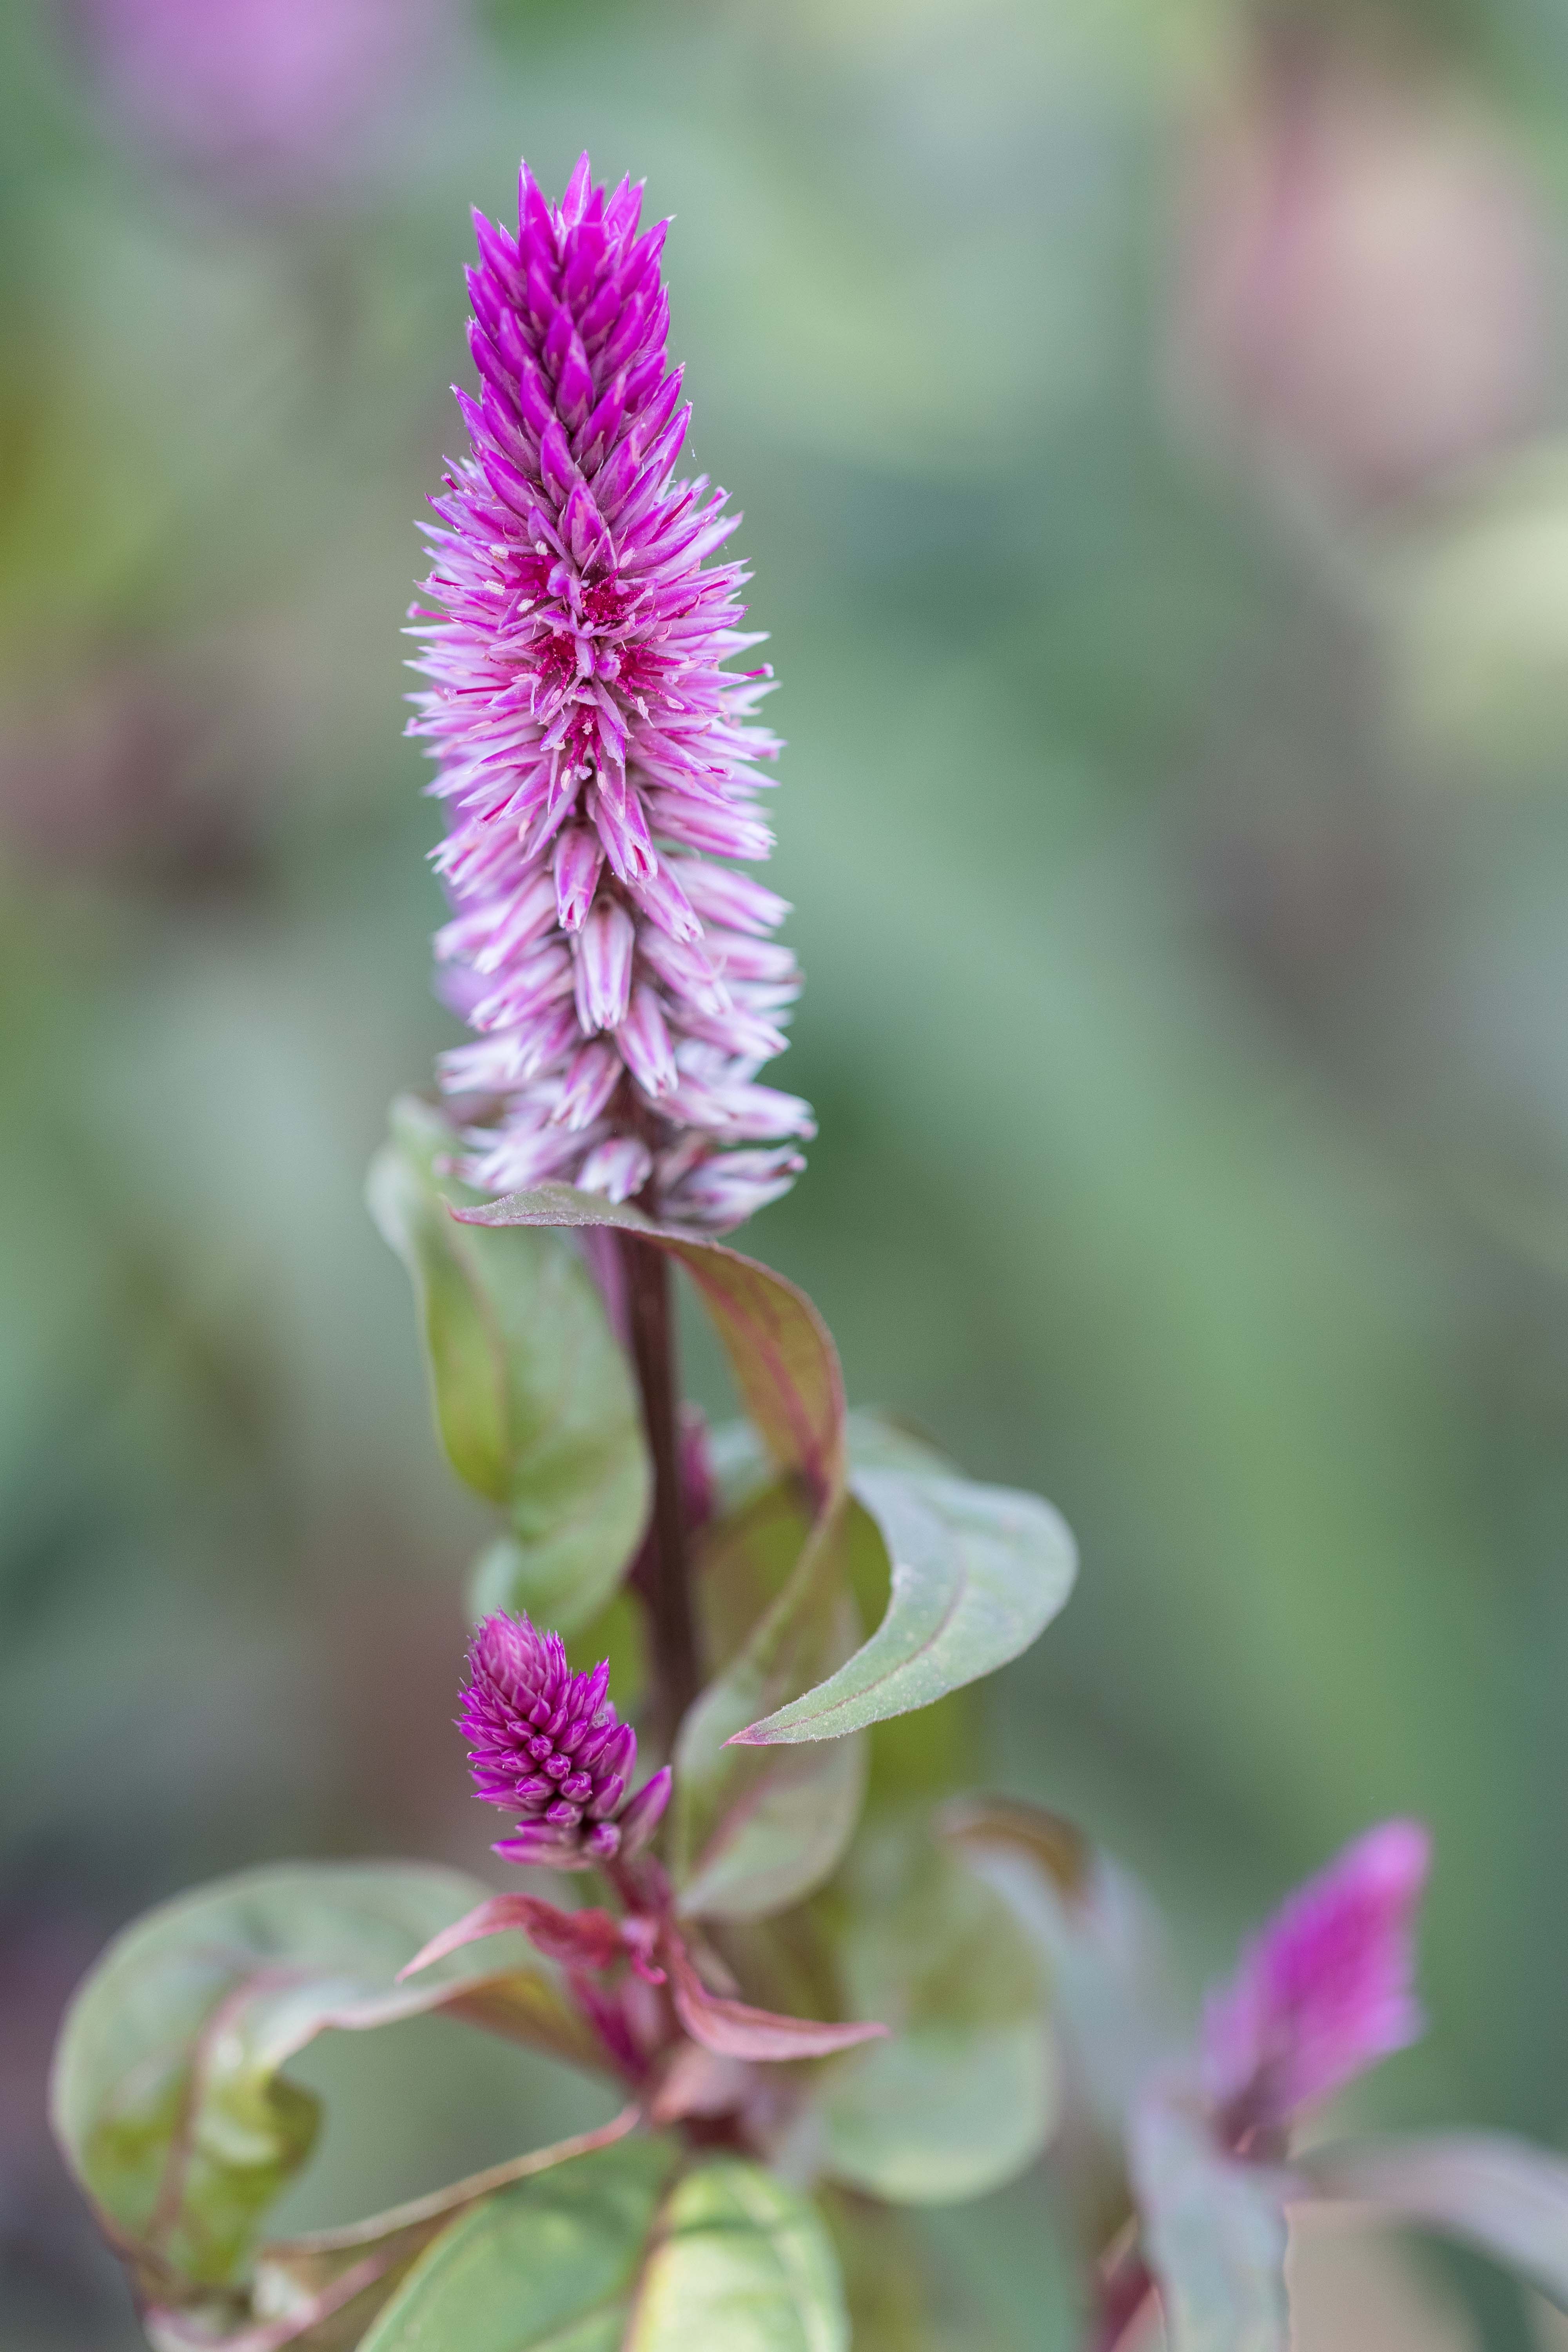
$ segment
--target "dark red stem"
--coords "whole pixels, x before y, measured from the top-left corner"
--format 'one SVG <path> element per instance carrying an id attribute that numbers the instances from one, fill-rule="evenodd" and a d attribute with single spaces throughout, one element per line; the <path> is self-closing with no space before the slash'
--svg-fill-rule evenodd
<path id="1" fill-rule="evenodd" d="M 1102 2279 L 1099 2324 L 1090 2352 L 1119 2352 L 1155 2291 L 1153 2281 L 1141 2255 L 1125 2256 Z"/>
<path id="2" fill-rule="evenodd" d="M 681 1719 L 701 1685 L 700 1658 L 689 1568 L 679 1453 L 674 1323 L 669 1265 L 665 1253 L 635 1234 L 620 1234 L 629 1329 L 654 1473 L 654 1499 L 642 1591 L 647 1614 L 654 1697 L 652 1732 L 667 1753 Z"/>

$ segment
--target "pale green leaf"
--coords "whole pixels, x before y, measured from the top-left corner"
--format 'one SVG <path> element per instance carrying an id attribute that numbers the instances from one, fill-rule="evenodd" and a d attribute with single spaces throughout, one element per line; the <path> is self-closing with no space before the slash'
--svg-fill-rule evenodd
<path id="1" fill-rule="evenodd" d="M 1134 2117 L 1130 2151 L 1147 2258 L 1159 2284 L 1171 2352 L 1289 2352 L 1289 2330 L 1284 2270 L 1287 2231 L 1284 2205 L 1293 2188 L 1289 2179 L 1260 2166 L 1237 2161 L 1219 2147 L 1203 2116 L 1190 2112 L 1175 2099 L 1157 2095 L 1146 2098 Z"/>
<path id="2" fill-rule="evenodd" d="M 827 1878 L 849 1844 L 863 1801 L 867 1766 L 866 1742 L 856 1738 L 799 1749 L 766 1749 L 735 1744 L 735 1738 L 762 1710 L 819 1682 L 855 1651 L 860 1628 L 849 1593 L 855 1547 L 876 1543 L 875 1528 L 857 1506 L 846 1505 L 813 1529 L 800 1504 L 777 1492 L 761 1499 L 767 1542 L 797 1563 L 743 1645 L 698 1698 L 681 1726 L 677 1746 L 672 1857 L 680 1908 L 689 1916 L 753 1917 L 786 1907 Z M 794 1511 L 794 1531 L 780 1535 L 779 1519 Z"/>
<path id="3" fill-rule="evenodd" d="M 962 1480 L 887 1469 L 855 1473 L 853 1492 L 879 1527 L 891 1564 L 889 1595 L 882 1624 L 838 1672 L 820 1685 L 751 1725 L 741 1736 L 746 1745 L 834 1739 L 887 1718 L 929 1706 L 949 1692 L 991 1673 L 1027 1647 L 1067 1601 L 1076 1573 L 1076 1551 L 1067 1526 L 1050 1506 L 1037 1497 Z"/>
<path id="4" fill-rule="evenodd" d="M 459 1952 L 407 1986 L 395 1983 L 401 1967 L 489 1891 L 462 1874 L 430 1866 L 375 1864 L 272 1866 L 218 1882 L 153 1912 L 117 1937 L 74 1997 L 57 2047 L 51 2087 L 51 2118 L 68 2161 L 129 2258 L 149 2301 L 180 2302 L 193 2289 L 241 2280 L 261 2214 L 309 2154 L 319 2121 L 315 2099 L 279 2072 L 288 2059 L 327 2026 L 358 2029 L 441 2008 L 590 2064 L 601 2062 L 592 2037 L 549 1969 L 518 1936 Z"/>
<path id="5" fill-rule="evenodd" d="M 411 1274 L 417 1300 L 437 1427 L 453 1466 L 472 1487 L 507 1511 L 510 1532 L 480 1559 L 474 1599 L 478 1614 L 505 1607 L 566 1632 L 584 1623 L 608 1599 L 630 1563 L 648 1517 L 651 1472 L 633 1375 L 586 1266 L 565 1237 L 543 1231 L 492 1232 L 458 1222 L 450 1210 L 475 1198 L 436 1169 L 453 1139 L 437 1113 L 410 1097 L 394 1105 L 393 1136 L 371 1167 L 367 1197 L 375 1223 Z"/>
<path id="6" fill-rule="evenodd" d="M 848 2352 L 849 2333 L 837 2258 L 822 2217 L 805 2198 L 759 2165 L 726 2158 L 700 2166 L 678 2183 L 663 2211 L 624 2352 Z M 464 2352 L 489 2352 L 482 2344 Z"/>
<path id="7" fill-rule="evenodd" d="M 1121 1864 L 1089 1845 L 1073 1824 L 1042 1808 L 1014 1799 L 967 1797 L 951 1801 L 937 1817 L 941 1832 L 962 1849 L 977 1873 L 1005 1898 L 1045 1959 L 1052 1985 L 1056 2033 L 1071 2053 L 1074 2084 L 1108 2155 L 1119 2156 L 1132 2104 L 1155 2067 L 1186 2034 L 1186 2010 L 1177 1988 L 1163 1919 L 1150 1895 Z"/>
<path id="8" fill-rule="evenodd" d="M 821 2158 L 834 2178 L 898 2203 L 945 2202 L 979 2195 L 1018 2173 L 1046 2146 L 1056 2115 L 1057 2091 L 1044 1972 L 1006 1905 L 955 1855 L 934 1843 L 923 1829 L 886 1831 L 857 1848 L 833 1896 L 845 1909 L 839 1956 L 849 2012 L 886 2021 L 892 2038 L 836 2063 L 826 2076 L 810 2128 L 821 2134 Z"/>
<path id="9" fill-rule="evenodd" d="M 453 2223 L 426 2252 L 363 2341 L 360 2352 L 621 2352 L 659 2205 L 676 2162 L 676 2151 L 664 2141 L 635 2137 L 574 2159 L 499 2193 Z"/>
<path id="10" fill-rule="evenodd" d="M 390 2300 L 424 2251 L 459 2216 L 506 2188 L 626 2137 L 638 2123 L 638 2109 L 629 2106 L 608 2125 L 513 2159 L 349 2227 L 266 2244 L 258 2250 L 249 2300 L 212 2298 L 204 2307 L 144 2311 L 143 2323 L 155 2352 L 355 2352 L 371 2323 Z"/>

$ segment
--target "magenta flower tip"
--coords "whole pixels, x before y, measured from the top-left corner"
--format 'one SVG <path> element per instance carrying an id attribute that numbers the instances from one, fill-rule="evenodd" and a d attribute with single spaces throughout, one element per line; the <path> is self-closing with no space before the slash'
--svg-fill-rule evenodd
<path id="1" fill-rule="evenodd" d="M 493 1849 L 510 1860 L 577 1868 L 615 1854 L 622 1843 L 623 1800 L 635 1765 L 637 1744 L 634 1729 L 621 1723 L 608 1696 L 609 1662 L 574 1675 L 559 1633 L 540 1632 L 524 1617 L 496 1613 L 482 1622 L 470 1645 L 458 1723 L 469 1742 L 470 1767 L 478 1797 L 518 1816 L 514 1833 Z"/>
<path id="2" fill-rule="evenodd" d="M 1302 2108 L 1323 2099 L 1376 2062 L 1418 2038 L 1426 2022 L 1414 1991 L 1415 1917 L 1431 1865 L 1431 1834 L 1417 1822 L 1395 1819 L 1365 1833 L 1290 1896 L 1245 1949 L 1230 1984 L 1211 1994 L 1205 2007 L 1203 2057 L 1205 2091 L 1215 2110 L 1238 2130 L 1280 2126 Z"/>
<path id="3" fill-rule="evenodd" d="M 556 207 L 521 167 L 516 234 L 475 214 L 479 262 L 468 271 L 479 395 L 457 394 L 472 445 L 435 504 L 434 567 L 418 619 L 426 678 L 412 727 L 431 747 L 448 828 L 435 858 L 454 911 L 436 940 L 443 998 L 478 1034 L 442 1059 L 447 1090 L 500 1099 L 467 1134 L 460 1175 L 491 1194 L 561 1179 L 620 1201 L 637 1195 L 670 1223 L 724 1230 L 788 1188 L 803 1163 L 794 1143 L 815 1132 L 806 1104 L 756 1079 L 785 1045 L 784 1024 L 800 982 L 792 954 L 771 939 L 786 904 L 719 860 L 765 857 L 773 838 L 753 805 L 781 743 L 756 718 L 772 675 L 727 666 L 762 640 L 742 628 L 741 566 L 710 561 L 737 525 L 723 491 L 675 476 L 689 415 L 665 353 L 668 306 L 658 272 L 665 226 L 639 231 L 640 185 L 596 186 L 584 155 Z"/>

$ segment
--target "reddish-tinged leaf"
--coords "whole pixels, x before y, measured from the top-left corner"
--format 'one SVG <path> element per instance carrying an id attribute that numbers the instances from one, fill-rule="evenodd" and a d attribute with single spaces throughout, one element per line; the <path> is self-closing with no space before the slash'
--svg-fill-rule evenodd
<path id="1" fill-rule="evenodd" d="M 689 2116 L 712 2116 L 731 2112 L 742 2105 L 753 2081 L 745 2062 L 720 2056 L 690 2041 L 679 2043 L 649 2104 L 649 2120 L 661 2128 Z"/>
<path id="2" fill-rule="evenodd" d="M 750 1415 L 780 1468 L 801 1475 L 819 1512 L 830 1507 L 842 1492 L 845 1474 L 843 1384 L 835 1344 L 814 1304 L 796 1286 L 768 1268 L 721 1244 L 658 1228 L 635 1209 L 565 1186 L 548 1183 L 483 1206 L 453 1210 L 461 1223 L 487 1226 L 606 1227 L 639 1236 L 679 1260 L 696 1286 L 723 1343 Z"/>
<path id="3" fill-rule="evenodd" d="M 661 1948 L 668 1968 L 675 2006 L 681 2023 L 696 2042 L 719 2056 L 758 2062 L 782 2063 L 826 2056 L 887 2035 L 889 2028 L 879 2022 L 828 2023 L 778 2015 L 711 1992 L 701 1979 L 682 1944 L 671 1934 Z"/>
<path id="4" fill-rule="evenodd" d="M 362 2031 L 438 2009 L 595 2069 L 609 2067 L 601 2040 L 549 1968 L 520 1945 L 497 1944 L 479 1959 L 452 1954 L 412 1985 L 398 1985 L 398 1970 L 483 1888 L 460 1874 L 419 1865 L 302 1865 L 265 1867 L 206 1886 L 152 1913 L 116 1937 L 71 2002 L 56 2052 L 50 2112 L 61 2147 L 149 2305 L 184 2305 L 243 2284 L 261 2213 L 308 2156 L 319 2116 L 315 2098 L 281 2071 L 289 2058 L 327 2028 Z"/>
<path id="5" fill-rule="evenodd" d="M 622 1954 L 618 1923 L 604 1909 L 588 1907 L 570 1912 L 527 1895 L 510 1894 L 490 1897 L 432 1939 L 399 1972 L 399 1983 L 473 1941 L 510 1929 L 521 1929 L 543 1956 L 565 1966 L 605 1968 Z"/>

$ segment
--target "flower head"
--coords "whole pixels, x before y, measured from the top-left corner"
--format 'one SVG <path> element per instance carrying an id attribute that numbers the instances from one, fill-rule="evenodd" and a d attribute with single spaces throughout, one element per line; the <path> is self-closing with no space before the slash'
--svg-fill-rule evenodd
<path id="1" fill-rule="evenodd" d="M 520 1816 L 515 1832 L 493 1849 L 510 1860 L 574 1868 L 607 1859 L 650 1835 L 668 1794 L 669 1773 L 659 1773 L 628 1805 L 625 1795 L 636 1760 L 637 1738 L 607 1698 L 608 1661 L 588 1673 L 571 1672 L 560 1634 L 538 1633 L 527 1618 L 498 1613 L 484 1620 L 470 1644 L 459 1724 L 470 1743 L 469 1761 L 479 1798 Z"/>
<path id="2" fill-rule="evenodd" d="M 815 1132 L 805 1103 L 757 1082 L 759 1069 L 785 1045 L 781 1024 L 799 986 L 792 954 L 770 937 L 788 908 L 772 891 L 715 859 L 758 860 L 773 844 L 755 803 L 779 740 L 754 720 L 771 673 L 725 665 L 761 639 L 742 632 L 741 567 L 704 563 L 737 526 L 722 491 L 673 476 L 687 424 L 679 372 L 667 368 L 668 299 L 658 277 L 664 225 L 639 234 L 640 189 L 595 186 L 585 155 L 554 206 L 522 167 L 516 236 L 476 215 L 479 263 L 468 272 L 479 399 L 458 394 L 472 445 L 437 500 L 431 612 L 415 607 L 429 690 L 417 695 L 412 730 L 431 744 L 448 831 L 435 857 L 454 910 L 436 942 L 448 1000 L 479 1035 L 442 1062 L 447 1090 L 498 1098 L 468 1133 L 464 1179 L 491 1193 L 560 1178 L 618 1200 L 639 1194 L 673 1222 L 724 1229 L 785 1189 L 801 1164 L 793 1139 Z"/>
<path id="3" fill-rule="evenodd" d="M 1415 1919 L 1430 1866 L 1430 1835 L 1419 1823 L 1395 1819 L 1367 1832 L 1287 1900 L 1243 1953 L 1236 1975 L 1205 2005 L 1203 2058 L 1205 2088 L 1215 2111 L 1237 2131 L 1278 2127 L 1381 2059 L 1418 2038 L 1425 2021 L 1413 1990 Z"/>

